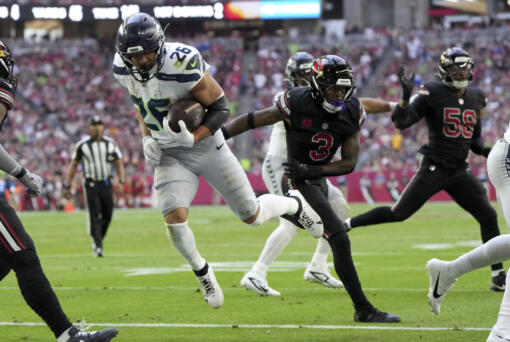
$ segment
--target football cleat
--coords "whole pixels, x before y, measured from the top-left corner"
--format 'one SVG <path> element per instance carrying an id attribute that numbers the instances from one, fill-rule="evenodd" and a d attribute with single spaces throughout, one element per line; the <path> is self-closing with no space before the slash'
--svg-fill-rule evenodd
<path id="1" fill-rule="evenodd" d="M 448 290 L 452 288 L 457 279 L 451 276 L 449 271 L 448 262 L 442 261 L 438 259 L 434 258 L 427 262 L 426 266 L 429 277 L 429 287 L 428 296 L 429 300 L 428 302 L 431 307 L 432 311 L 436 314 L 440 313 L 441 302 L 442 302 Z"/>
<path id="2" fill-rule="evenodd" d="M 101 247 L 95 247 L 97 248 L 93 248 L 93 256 L 97 258 L 98 257 L 103 257 L 103 251 Z"/>
<path id="3" fill-rule="evenodd" d="M 319 269 L 315 269 L 310 266 L 308 266 L 303 276 L 304 280 L 314 283 L 320 284 L 327 287 L 332 288 L 342 288 L 343 286 L 342 282 L 331 275 L 327 268 Z"/>
<path id="4" fill-rule="evenodd" d="M 202 276 L 197 276 L 197 281 L 199 282 L 204 298 L 209 305 L 213 308 L 220 308 L 224 302 L 224 298 L 222 290 L 217 281 L 212 268 L 209 264 L 208 266 L 208 270 L 206 274 Z"/>
<path id="5" fill-rule="evenodd" d="M 299 207 L 294 217 L 302 227 L 306 229 L 314 238 L 318 238 L 322 237 L 324 229 L 321 219 L 304 198 L 301 193 L 297 190 L 289 190 L 288 195 L 298 201 Z"/>
<path id="6" fill-rule="evenodd" d="M 259 276 L 250 270 L 249 272 L 245 274 L 240 283 L 242 287 L 257 293 L 262 296 L 280 296 L 280 292 L 277 291 L 268 286 L 267 280 L 263 277 Z"/>
<path id="7" fill-rule="evenodd" d="M 487 342 L 509 342 L 510 340 L 510 334 L 506 335 L 499 331 L 494 327 L 493 327 L 486 341 Z"/>
<path id="8" fill-rule="evenodd" d="M 108 342 L 117 336 L 118 332 L 116 328 L 111 328 L 98 331 L 94 331 L 90 332 L 83 331 L 74 326 L 69 329 L 68 333 L 70 338 L 66 342 Z"/>
<path id="9" fill-rule="evenodd" d="M 392 314 L 381 311 L 375 308 L 371 309 L 373 310 L 367 312 L 359 311 L 355 311 L 354 315 L 354 319 L 356 322 L 371 323 L 396 323 L 401 321 L 401 318 L 397 315 Z"/>
<path id="10" fill-rule="evenodd" d="M 498 292 L 505 291 L 506 287 L 506 275 L 504 270 L 501 270 L 497 275 L 492 277 L 492 282 L 490 288 L 493 292 L 494 291 Z"/>

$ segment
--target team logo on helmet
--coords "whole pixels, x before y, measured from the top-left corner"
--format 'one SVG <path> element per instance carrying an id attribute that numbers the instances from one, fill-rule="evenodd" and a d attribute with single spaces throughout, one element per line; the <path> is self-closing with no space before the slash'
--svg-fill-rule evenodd
<path id="1" fill-rule="evenodd" d="M 473 77 L 473 73 L 474 63 L 473 63 L 470 55 L 464 50 L 458 47 L 454 47 L 446 50 L 441 54 L 439 66 L 439 75 L 443 83 L 448 86 L 458 89 L 462 89 L 466 88 Z"/>
<path id="2" fill-rule="evenodd" d="M 350 99 L 356 86 L 354 76 L 352 69 L 346 60 L 336 55 L 327 55 L 316 58 L 311 70 L 312 76 L 312 80 L 311 84 L 313 97 L 318 101 L 325 110 L 330 113 L 336 113 L 345 110 L 346 108 L 345 102 Z M 331 87 L 342 87 L 344 95 L 342 99 L 336 99 L 332 101 L 328 101 L 326 97 L 326 90 Z"/>

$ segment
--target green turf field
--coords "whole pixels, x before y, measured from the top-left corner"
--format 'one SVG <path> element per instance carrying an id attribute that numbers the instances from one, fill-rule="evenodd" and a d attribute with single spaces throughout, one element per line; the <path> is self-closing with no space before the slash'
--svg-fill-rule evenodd
<path id="1" fill-rule="evenodd" d="M 409 220 L 402 223 L 356 229 L 350 233 L 352 248 L 359 275 L 368 297 L 379 309 L 401 315 L 403 323 L 388 325 L 354 323 L 352 306 L 345 290 L 328 289 L 303 281 L 303 271 L 317 244 L 306 232 L 300 232 L 278 259 L 268 277 L 269 285 L 283 293 L 281 297 L 261 297 L 240 287 L 239 282 L 243 274 L 257 258 L 268 235 L 278 225 L 275 220 L 258 227 L 252 227 L 242 223 L 225 207 L 192 207 L 190 225 L 195 234 L 200 253 L 212 264 L 225 295 L 225 305 L 217 310 L 210 309 L 203 299 L 194 276 L 185 261 L 168 242 L 160 214 L 155 210 L 116 210 L 105 245 L 105 257 L 97 260 L 92 257 L 86 232 L 84 213 L 28 213 L 22 215 L 22 220 L 35 242 L 44 268 L 67 314 L 73 322 L 84 319 L 96 329 L 100 326 L 118 326 L 119 336 L 114 341 L 388 341 L 484 341 L 496 319 L 502 294 L 489 291 L 490 269 L 478 270 L 461 278 L 443 302 L 441 315 L 431 313 L 427 301 L 428 279 L 424 264 L 432 257 L 451 259 L 471 249 L 479 240 L 478 224 L 457 206 L 449 203 L 428 204 Z M 0 342 L 15 341 L 54 341 L 52 333 L 25 304 L 19 292 L 15 277 L 11 272 L 0 284 Z M 351 214 L 358 214 L 368 209 L 369 205 L 352 205 Z M 501 232 L 508 233 L 507 228 L 500 217 Z"/>

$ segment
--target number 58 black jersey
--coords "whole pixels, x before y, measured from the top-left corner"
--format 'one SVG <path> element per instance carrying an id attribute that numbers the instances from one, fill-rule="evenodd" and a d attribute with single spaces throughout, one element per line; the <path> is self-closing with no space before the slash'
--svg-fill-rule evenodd
<path id="1" fill-rule="evenodd" d="M 329 113 L 312 98 L 311 87 L 297 87 L 283 92 L 277 101 L 277 105 L 284 119 L 288 152 L 289 157 L 307 164 L 321 165 L 330 162 L 338 149 L 347 138 L 359 131 L 365 115 L 364 111 L 358 99 L 353 97 L 345 102 L 342 110 L 336 113 Z"/>
<path id="2" fill-rule="evenodd" d="M 485 107 L 487 101 L 484 92 L 474 87 L 468 87 L 460 99 L 454 90 L 439 82 L 427 82 L 420 90 L 418 96 L 411 105 L 412 109 L 418 116 L 414 122 L 418 121 L 421 117 L 425 117 L 429 132 L 429 143 L 420 148 L 420 152 L 443 165 L 449 167 L 464 165 L 473 140 L 481 135 L 480 111 Z"/>

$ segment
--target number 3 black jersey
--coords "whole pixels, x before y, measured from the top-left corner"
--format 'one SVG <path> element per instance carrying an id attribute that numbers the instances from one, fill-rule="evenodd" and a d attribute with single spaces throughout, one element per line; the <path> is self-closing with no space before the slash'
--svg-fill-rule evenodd
<path id="1" fill-rule="evenodd" d="M 476 88 L 467 87 L 462 99 L 458 97 L 454 90 L 439 82 L 428 82 L 419 91 L 419 95 L 410 105 L 411 111 L 407 111 L 407 117 L 393 117 L 398 128 L 407 128 L 424 117 L 429 131 L 429 143 L 421 147 L 419 151 L 430 158 L 436 163 L 448 168 L 453 168 L 465 165 L 466 158 L 474 140 L 478 140 L 481 135 L 480 110 L 485 107 L 487 99 L 482 91 Z"/>
<path id="2" fill-rule="evenodd" d="M 313 100 L 310 87 L 298 87 L 286 91 L 278 98 L 277 105 L 285 121 L 287 145 L 289 157 L 307 164 L 321 165 L 330 162 L 339 147 L 346 139 L 360 130 L 360 126 L 364 119 L 364 111 L 358 99 L 353 97 L 346 102 L 343 110 L 335 114 L 327 112 Z"/>

